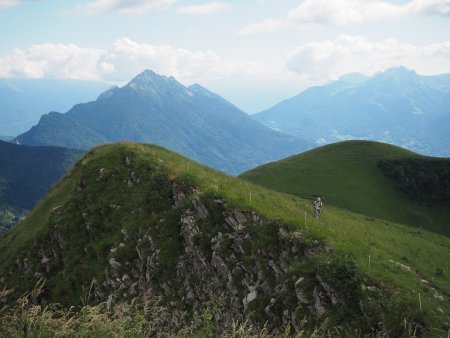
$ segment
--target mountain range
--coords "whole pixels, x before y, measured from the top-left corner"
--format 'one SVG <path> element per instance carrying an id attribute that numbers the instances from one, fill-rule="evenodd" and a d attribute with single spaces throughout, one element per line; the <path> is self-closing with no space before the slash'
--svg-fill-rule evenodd
<path id="1" fill-rule="evenodd" d="M 394 144 L 424 154 L 436 156 L 450 156 L 450 74 L 434 76 L 422 76 L 402 66 L 377 73 L 371 77 L 355 73 L 344 76 L 338 80 L 325 85 L 310 88 L 297 95 L 253 116 L 257 120 L 274 129 L 293 135 L 301 136 L 317 145 L 321 145 L 338 141 L 354 139 L 375 140 Z"/>
<path id="2" fill-rule="evenodd" d="M 17 223 L 18 217 L 33 208 L 38 200 L 44 196 L 53 184 L 57 182 L 64 173 L 83 155 L 82 151 L 56 147 L 32 147 L 17 145 L 11 143 L 0 141 L 0 233 L 6 229 Z"/>
<path id="3" fill-rule="evenodd" d="M 171 77 L 161 76 L 151 71 L 147 70 L 137 76 L 125 86 L 112 88 L 100 95 L 96 101 L 76 105 L 65 114 L 53 112 L 42 116 L 38 124 L 16 138 L 15 142 L 26 145 L 47 145 L 86 149 L 95 145 L 123 140 L 157 144 L 178 152 L 192 159 L 232 174 L 236 174 L 260 164 L 308 149 L 312 145 L 299 137 L 288 136 L 264 126 L 221 97 L 196 84 L 186 87 Z"/>
<path id="4" fill-rule="evenodd" d="M 64 79 L 31 79 L 9 78 L 0 78 L 0 137 L 5 136 L 15 136 L 24 132 L 37 123 L 41 115 L 52 110 L 58 110 L 65 111 L 71 108 L 74 104 L 89 101 L 93 99 L 108 88 L 108 85 L 100 82 Z"/>

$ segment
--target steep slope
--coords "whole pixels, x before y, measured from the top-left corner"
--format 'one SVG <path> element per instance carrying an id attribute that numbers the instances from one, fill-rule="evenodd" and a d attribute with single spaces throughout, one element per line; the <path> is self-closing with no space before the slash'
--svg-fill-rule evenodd
<path id="1" fill-rule="evenodd" d="M 37 146 L 49 146 L 66 147 L 76 149 L 86 149 L 91 147 L 92 145 L 106 143 L 106 139 L 98 133 L 71 118 L 65 114 L 54 112 L 50 112 L 40 118 L 39 124 L 17 138 L 14 142 L 21 144 Z"/>
<path id="2" fill-rule="evenodd" d="M 6 142 L 0 141 L 0 232 L 17 222 L 17 218 L 24 212 L 33 208 L 38 199 L 44 196 L 52 185 L 57 182 L 62 175 L 82 156 L 83 152 L 63 148 L 49 147 L 29 147 L 16 145 Z"/>
<path id="3" fill-rule="evenodd" d="M 95 98 L 102 92 L 108 88 L 108 85 L 98 82 L 92 81 L 70 80 L 46 79 L 24 79 L 4 78 L 0 80 L 0 135 L 17 135 L 24 132 L 39 121 L 40 116 L 44 113 L 52 110 L 65 111 L 69 109 L 76 103 L 89 101 Z"/>
<path id="4" fill-rule="evenodd" d="M 41 291 L 32 293 L 33 302 L 45 304 L 52 300 L 68 306 L 82 302 L 103 303 L 109 313 L 119 307 L 133 318 L 141 323 L 134 335 L 155 335 L 188 325 L 201 313 L 208 329 L 203 335 L 218 335 L 235 321 L 246 321 L 256 329 L 267 323 L 267 333 L 280 334 L 287 328 L 306 334 L 312 328 L 345 336 L 380 333 L 399 337 L 410 329 L 421 335 L 443 331 L 450 323 L 448 302 L 443 298 L 450 289 L 445 277 L 449 270 L 448 238 L 424 232 L 412 233 L 405 227 L 372 220 L 330 207 L 320 224 L 311 223 L 305 228 L 303 221 L 308 205 L 304 200 L 263 189 L 241 180 L 223 175 L 158 147 L 146 145 L 121 144 L 99 147 L 90 151 L 35 208 L 30 216 L 0 241 L 0 286 L 10 303 L 39 280 L 47 280 Z M 424 311 L 419 311 L 414 302 L 417 296 L 411 289 L 423 289 Z M 163 305 L 153 313 L 147 313 L 151 297 L 157 297 Z M 407 256 L 409 272 L 404 272 L 397 266 L 402 256 Z M 14 326 L 0 315 L 0 331 Z M 409 250 L 399 243 L 406 240 L 412 248 L 421 247 L 422 253 Z M 373 264 L 367 268 L 365 253 L 370 249 Z M 427 285 L 421 283 L 415 271 L 429 280 Z M 335 229 L 348 236 L 345 241 L 336 236 Z M 431 264 L 424 259 L 429 254 L 437 257 Z M 371 245 L 362 235 L 371 232 Z M 440 275 L 432 275 L 438 265 L 442 270 Z M 90 310 L 84 309 L 80 317 L 89 316 Z M 325 244 L 324 239 L 330 241 L 335 249 Z M 184 331 L 183 337 L 194 333 Z"/>
<path id="5" fill-rule="evenodd" d="M 300 135 L 317 144 L 322 144 L 351 139 L 364 139 L 392 143 L 417 152 L 437 156 L 450 156 L 450 149 L 447 141 L 434 132 L 440 125 L 439 120 L 450 117 L 449 99 L 450 87 L 450 75 L 432 76 L 421 76 L 403 67 L 399 67 L 376 74 L 369 78 L 353 76 L 346 76 L 330 84 L 311 88 L 292 98 L 286 100 L 269 109 L 255 115 L 254 118 L 268 126 L 292 135 Z"/>
<path id="6" fill-rule="evenodd" d="M 158 144 L 226 172 L 235 174 L 262 163 L 306 149 L 309 144 L 303 140 L 276 132 L 258 123 L 236 107 L 219 96 L 198 85 L 186 87 L 171 77 L 160 76 L 150 71 L 144 71 L 124 87 L 111 89 L 101 95 L 96 101 L 75 106 L 63 116 L 77 123 L 77 130 L 73 131 L 70 123 L 62 121 L 62 115 L 46 115 L 32 130 L 17 137 L 16 141 L 22 144 L 39 145 L 81 146 L 88 148 L 101 143 L 126 140 Z M 51 130 L 45 126 L 51 125 Z"/>
<path id="7" fill-rule="evenodd" d="M 369 216 L 429 229 L 450 236 L 450 211 L 447 206 L 449 201 L 434 202 L 432 207 L 420 201 L 415 201 L 400 193 L 396 186 L 396 182 L 390 179 L 384 174 L 379 165 L 380 160 L 388 160 L 409 158 L 426 159 L 419 155 L 391 145 L 366 141 L 347 141 L 322 147 L 280 161 L 264 165 L 242 174 L 242 178 L 274 190 L 308 198 L 320 195 L 330 204 Z M 443 162 L 450 163 L 450 159 L 439 159 Z M 450 173 L 450 166 L 447 165 Z"/>

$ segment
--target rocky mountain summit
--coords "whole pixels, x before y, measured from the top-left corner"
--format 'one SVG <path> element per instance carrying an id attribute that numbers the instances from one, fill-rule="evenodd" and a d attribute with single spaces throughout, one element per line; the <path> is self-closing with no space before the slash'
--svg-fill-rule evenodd
<path id="1" fill-rule="evenodd" d="M 236 174 L 260 164 L 275 160 L 310 148 L 311 144 L 298 137 L 288 136 L 273 130 L 257 122 L 233 104 L 197 84 L 188 87 L 183 85 L 174 78 L 159 75 L 147 69 L 139 74 L 123 87 L 114 87 L 101 94 L 97 100 L 76 105 L 65 114 L 53 112 L 42 116 L 38 124 L 16 138 L 15 142 L 26 145 L 48 145 L 84 149 L 109 142 L 126 141 L 150 143 L 159 145 L 215 168 L 232 174 Z"/>

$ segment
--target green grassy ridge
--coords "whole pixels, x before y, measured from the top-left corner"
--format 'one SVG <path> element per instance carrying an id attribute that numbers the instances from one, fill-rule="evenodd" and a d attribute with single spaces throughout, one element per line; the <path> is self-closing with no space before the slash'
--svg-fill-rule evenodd
<path id="1" fill-rule="evenodd" d="M 430 159 L 401 148 L 383 143 L 364 141 L 346 141 L 325 146 L 275 162 L 258 167 L 239 176 L 242 178 L 270 189 L 310 199 L 316 196 L 322 196 L 327 204 L 332 205 L 369 216 L 426 229 L 450 236 L 450 210 L 445 205 L 430 207 L 422 203 L 412 201 L 404 197 L 396 187 L 396 182 L 386 177 L 378 166 L 378 162 L 383 159 L 389 160 L 394 159 L 416 158 Z"/>
<path id="2" fill-rule="evenodd" d="M 131 152 L 139 159 L 152 158 L 162 163 L 177 175 L 187 173 L 198 178 L 199 188 L 204 191 L 214 191 L 227 199 L 231 205 L 254 210 L 265 217 L 272 218 L 278 217 L 293 229 L 299 229 L 316 237 L 323 238 L 341 255 L 355 261 L 360 270 L 369 277 L 376 279 L 378 285 L 392 290 L 394 302 L 418 307 L 418 292 L 422 297 L 422 309 L 420 313 L 428 322 L 433 335 L 442 334 L 444 330 L 443 325 L 450 325 L 450 307 L 448 302 L 436 299 L 428 287 L 423 284 L 416 275 L 405 272 L 389 261 L 405 262 L 446 294 L 450 294 L 450 284 L 448 280 L 450 273 L 450 239 L 424 230 L 416 230 L 406 226 L 385 221 L 327 205 L 322 220 L 313 220 L 310 201 L 286 194 L 271 191 L 243 180 L 225 175 L 156 146 L 133 144 L 119 144 L 99 147 L 93 150 L 67 175 L 63 178 L 37 206 L 30 216 L 0 241 L 0 271 L 22 254 L 33 242 L 36 238 L 47 231 L 49 214 L 53 208 L 65 204 L 79 179 L 77 167 L 93 165 L 97 169 L 103 165 L 99 160 L 109 154 Z M 369 269 L 367 256 L 371 254 L 371 264 Z M 442 275 L 436 274 L 438 268 L 442 269 Z"/>

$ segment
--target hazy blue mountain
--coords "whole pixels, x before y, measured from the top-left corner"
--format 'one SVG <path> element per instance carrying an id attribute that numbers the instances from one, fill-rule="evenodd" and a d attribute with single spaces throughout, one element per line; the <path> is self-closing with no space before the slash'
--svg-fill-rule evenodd
<path id="1" fill-rule="evenodd" d="M 17 143 L 36 146 L 54 146 L 71 148 L 76 149 L 86 149 L 98 144 L 106 143 L 107 141 L 104 137 L 82 124 L 73 119 L 66 114 L 62 114 L 57 112 L 51 112 L 42 116 L 37 126 L 34 126 L 27 132 L 18 137 L 15 141 Z"/>
<path id="2" fill-rule="evenodd" d="M 0 141 L 0 233 L 7 228 L 14 224 L 18 216 L 24 212 L 33 208 L 38 199 L 44 196 L 53 184 L 73 165 L 75 161 L 83 155 L 83 151 L 69 149 L 56 147 L 28 147 Z"/>
<path id="3" fill-rule="evenodd" d="M 96 98 L 100 93 L 107 89 L 109 85 L 93 81 L 68 80 L 50 79 L 20 79 L 0 78 L 0 135 L 17 135 L 25 131 L 38 122 L 41 115 L 46 112 L 54 110 L 61 111 L 66 111 L 72 107 L 76 103 L 89 101 Z"/>
<path id="4" fill-rule="evenodd" d="M 65 114 L 51 113 L 43 116 L 38 124 L 29 131 L 17 137 L 16 142 L 29 145 L 55 145 L 76 148 L 88 148 L 98 144 L 123 140 L 158 144 L 198 161 L 224 171 L 235 174 L 263 163 L 278 159 L 309 148 L 311 144 L 299 138 L 285 135 L 270 129 L 256 121 L 231 103 L 197 84 L 186 88 L 172 77 L 161 76 L 151 71 L 144 71 L 123 87 L 112 88 L 100 95 L 96 101 L 76 105 Z"/>
<path id="5" fill-rule="evenodd" d="M 450 114 L 450 74 L 435 76 L 422 76 L 402 66 L 378 73 L 371 77 L 366 77 L 360 74 L 350 74 L 324 86 L 311 87 L 298 95 L 253 116 L 257 120 L 274 129 L 293 135 L 299 135 L 316 144 L 322 144 L 351 139 L 363 139 L 380 141 L 395 144 L 424 154 L 444 156 L 450 156 L 449 128 Z"/>

